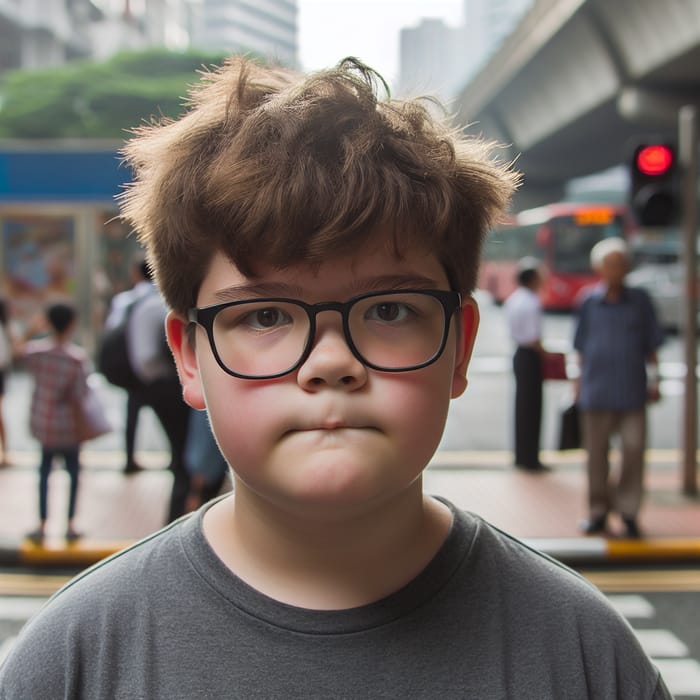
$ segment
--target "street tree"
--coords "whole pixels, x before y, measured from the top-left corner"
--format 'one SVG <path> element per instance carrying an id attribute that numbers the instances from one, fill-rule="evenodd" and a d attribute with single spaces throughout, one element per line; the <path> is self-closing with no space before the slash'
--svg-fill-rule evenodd
<path id="1" fill-rule="evenodd" d="M 173 52 L 161 48 L 146 51 L 121 53 L 104 62 L 76 61 L 56 67 L 33 70 L 18 70 L 4 73 L 0 85 L 0 138 L 36 139 L 45 138 L 125 138 L 129 129 L 157 117 L 176 117 L 181 114 L 188 89 L 198 78 L 197 72 L 220 64 L 226 54 L 199 51 Z"/>

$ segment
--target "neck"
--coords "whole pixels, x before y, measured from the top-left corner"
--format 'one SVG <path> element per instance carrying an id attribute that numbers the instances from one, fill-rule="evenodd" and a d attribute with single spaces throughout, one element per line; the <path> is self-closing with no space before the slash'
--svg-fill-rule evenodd
<path id="1" fill-rule="evenodd" d="M 62 333 L 55 333 L 53 337 L 55 343 L 59 345 L 64 345 L 70 341 L 70 334 L 66 332 Z"/>
<path id="2" fill-rule="evenodd" d="M 445 506 L 423 495 L 421 481 L 417 480 L 408 490 L 390 503 L 384 503 L 353 513 L 324 512 L 320 516 L 308 517 L 278 508 L 251 492 L 242 484 L 236 483 L 233 496 L 213 506 L 205 516 L 205 533 L 216 553 L 235 574 L 266 595 L 292 605 L 316 609 L 344 609 L 371 603 L 399 589 L 415 577 L 429 562 L 443 543 L 451 524 L 451 514 Z"/>
<path id="3" fill-rule="evenodd" d="M 612 284 L 608 283 L 606 292 L 605 299 L 609 301 L 615 301 L 619 300 L 622 294 L 623 287 L 623 283 L 616 284 L 618 283 Z"/>

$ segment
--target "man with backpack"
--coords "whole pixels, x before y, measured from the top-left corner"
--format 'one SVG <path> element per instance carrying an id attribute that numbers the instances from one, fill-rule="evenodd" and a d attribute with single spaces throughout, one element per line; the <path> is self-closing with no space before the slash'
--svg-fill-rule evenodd
<path id="1" fill-rule="evenodd" d="M 124 474 L 131 475 L 140 472 L 144 468 L 135 460 L 135 440 L 139 414 L 142 404 L 138 394 L 135 390 L 140 382 L 132 369 L 127 350 L 126 331 L 132 310 L 141 298 L 151 293 L 154 289 L 148 266 L 142 255 L 132 262 L 131 271 L 133 286 L 129 289 L 115 295 L 112 299 L 109 312 L 105 322 L 105 332 L 98 351 L 97 364 L 99 370 L 110 383 L 124 389 L 127 393 L 125 428 L 125 444 L 126 462 L 123 469 Z"/>
<path id="2" fill-rule="evenodd" d="M 173 475 L 173 485 L 166 523 L 184 514 L 190 479 L 183 458 L 189 418 L 189 407 L 184 403 L 180 384 L 165 336 L 165 319 L 168 310 L 160 294 L 150 278 L 150 269 L 146 261 L 142 261 L 139 268 L 144 280 L 135 284 L 133 299 L 126 304 L 118 321 L 121 325 L 117 338 L 109 336 L 110 330 L 106 331 L 98 358 L 98 367 L 109 381 L 125 389 L 134 406 L 148 406 L 153 410 L 165 433 L 171 452 L 169 468 Z M 130 435 L 132 455 L 127 454 L 126 474 L 139 470 L 138 465 L 134 470 L 133 435 Z M 119 344 L 124 345 L 120 354 L 116 349 Z M 114 361 L 110 366 L 108 358 Z M 120 357 L 120 367 L 116 366 Z"/>

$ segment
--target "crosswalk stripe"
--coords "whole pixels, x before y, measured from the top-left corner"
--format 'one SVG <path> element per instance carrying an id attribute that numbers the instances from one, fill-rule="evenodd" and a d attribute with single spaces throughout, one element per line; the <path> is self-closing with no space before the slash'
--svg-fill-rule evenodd
<path id="1" fill-rule="evenodd" d="M 680 658 L 688 656 L 689 650 L 687 646 L 674 634 L 668 630 L 660 629 L 635 629 L 635 633 L 642 647 L 649 656 L 655 659 L 672 658 Z"/>
<path id="2" fill-rule="evenodd" d="M 700 664 L 697 660 L 691 659 L 654 659 L 654 663 L 661 674 L 670 692 L 675 696 L 700 697 Z"/>
<path id="3" fill-rule="evenodd" d="M 648 619 L 653 617 L 655 613 L 654 609 L 647 599 L 642 596 L 633 594 L 627 595 L 619 594 L 617 595 L 609 595 L 608 599 L 618 612 L 628 619 Z"/>
<path id="4" fill-rule="evenodd" d="M 4 596 L 0 598 L 0 619 L 7 621 L 24 621 L 28 619 L 42 607 L 47 598 L 27 597 L 13 597 Z"/>
<path id="5" fill-rule="evenodd" d="M 700 662 L 688 657 L 689 650 L 685 643 L 669 630 L 659 629 L 632 629 L 645 652 L 649 655 L 663 677 L 664 681 L 672 695 L 696 698 L 700 698 Z M 608 594 L 607 597 L 613 606 L 631 622 L 635 619 L 651 619 L 656 615 L 654 607 L 643 595 Z"/>
<path id="6" fill-rule="evenodd" d="M 9 653 L 16 639 L 17 638 L 13 636 L 6 639 L 0 645 L 0 666 L 2 664 Z"/>

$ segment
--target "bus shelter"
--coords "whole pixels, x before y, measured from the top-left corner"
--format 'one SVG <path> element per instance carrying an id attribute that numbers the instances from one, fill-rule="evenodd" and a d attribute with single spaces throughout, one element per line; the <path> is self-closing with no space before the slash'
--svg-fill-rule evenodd
<path id="1" fill-rule="evenodd" d="M 90 351 L 94 348 L 111 297 L 130 286 L 129 269 L 131 260 L 140 247 L 117 217 L 116 197 L 130 180 L 130 171 L 121 163 L 119 154 L 120 142 L 85 141 L 35 142 L 0 141 L 0 292 L 7 301 L 12 322 L 19 330 L 50 301 L 70 299 L 79 309 L 80 325 L 77 340 Z"/>

